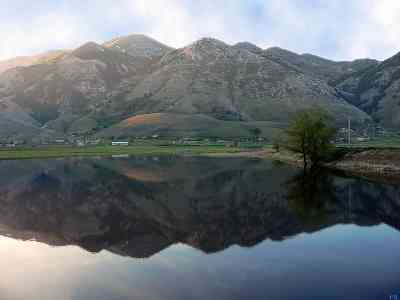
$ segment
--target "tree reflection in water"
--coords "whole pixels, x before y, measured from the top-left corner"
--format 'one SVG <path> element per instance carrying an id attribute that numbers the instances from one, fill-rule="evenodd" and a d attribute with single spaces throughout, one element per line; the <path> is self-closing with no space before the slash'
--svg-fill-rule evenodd
<path id="1" fill-rule="evenodd" d="M 335 194 L 334 181 L 333 176 L 323 169 L 319 168 L 314 168 L 310 170 L 303 171 L 289 179 L 286 184 L 288 191 L 287 199 L 288 199 L 290 207 L 307 223 L 313 223 L 317 222 L 322 223 L 326 219 L 329 212 L 326 208 L 330 205 L 334 205 L 337 200 L 337 195 Z"/>

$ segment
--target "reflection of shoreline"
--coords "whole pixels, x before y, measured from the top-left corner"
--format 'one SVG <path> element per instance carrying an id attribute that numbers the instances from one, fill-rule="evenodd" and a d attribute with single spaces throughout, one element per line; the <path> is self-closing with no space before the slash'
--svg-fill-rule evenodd
<path id="1" fill-rule="evenodd" d="M 400 177 L 400 150 L 380 149 L 378 150 L 356 150 L 335 161 L 324 164 L 325 167 L 333 171 L 342 172 L 351 176 L 360 176 L 365 178 L 382 182 L 393 183 L 399 183 Z M 249 151 L 233 153 L 216 153 L 207 154 L 204 156 L 213 157 L 226 157 L 247 158 L 268 159 L 302 167 L 303 163 L 301 158 L 297 157 L 295 154 L 284 151 L 277 152 L 271 149 L 268 149 L 260 151 Z"/>
<path id="2" fill-rule="evenodd" d="M 116 155 L 112 155 L 112 158 L 128 158 L 131 156 L 128 154 L 120 154 Z"/>
<path id="3" fill-rule="evenodd" d="M 339 224 L 375 225 L 383 222 L 400 230 L 400 202 L 397 196 L 400 189 L 393 185 L 382 185 L 353 178 L 343 178 L 327 174 L 319 174 L 310 178 L 298 175 L 294 169 L 284 165 L 277 166 L 265 161 L 230 159 L 174 159 L 165 157 L 157 160 L 129 159 L 119 162 L 114 159 L 91 159 L 47 161 L 42 164 L 32 163 L 32 172 L 27 172 L 28 162 L 8 162 L 8 169 L 2 168 L 0 172 L 0 234 L 23 240 L 34 239 L 52 245 L 78 245 L 89 251 L 95 252 L 107 249 L 115 253 L 135 257 L 149 257 L 172 244 L 185 243 L 208 253 L 220 251 L 232 245 L 251 247 L 266 239 L 279 241 L 304 232 L 313 232 Z M 23 172 L 13 175 L 9 171 L 23 166 Z"/>
<path id="4" fill-rule="evenodd" d="M 362 176 L 369 179 L 395 183 L 399 183 L 400 175 L 400 150 L 381 149 L 369 150 L 352 149 L 354 150 L 348 151 L 348 153 L 335 161 L 324 164 L 324 167 L 334 171 L 340 171 L 355 176 Z M 251 151 L 244 157 L 252 157 L 269 159 L 279 161 L 290 164 L 299 166 L 303 165 L 302 160 L 294 154 L 286 151 L 277 152 L 271 149 L 256 154 L 253 157 Z"/>

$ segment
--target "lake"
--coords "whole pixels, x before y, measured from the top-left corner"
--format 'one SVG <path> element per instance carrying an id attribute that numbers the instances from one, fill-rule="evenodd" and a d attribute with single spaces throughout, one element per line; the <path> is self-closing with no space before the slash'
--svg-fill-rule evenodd
<path id="1" fill-rule="evenodd" d="M 260 160 L 227 158 L 124 157 L 118 158 L 82 158 L 47 160 L 0 161 L 0 265 L 2 272 L 0 280 L 0 300 L 94 299 L 116 300 L 137 299 L 387 299 L 400 292 L 400 186 L 324 172 L 306 176 L 293 167 Z"/>

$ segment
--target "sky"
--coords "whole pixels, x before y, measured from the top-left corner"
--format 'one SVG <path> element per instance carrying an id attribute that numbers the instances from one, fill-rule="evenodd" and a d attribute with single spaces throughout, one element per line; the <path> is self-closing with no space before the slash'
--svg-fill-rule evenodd
<path id="1" fill-rule="evenodd" d="M 214 0 L 34 0 L 0 0 L 0 60 L 16 56 L 36 54 L 49 50 L 75 48 L 88 41 L 103 42 L 116 37 L 136 33 L 148 35 L 172 47 L 183 47 L 202 37 L 213 37 L 231 44 L 242 41 L 249 41 L 263 48 L 276 46 L 300 53 L 310 53 L 336 60 L 348 60 L 367 57 L 384 60 L 400 51 L 400 0 Z"/>

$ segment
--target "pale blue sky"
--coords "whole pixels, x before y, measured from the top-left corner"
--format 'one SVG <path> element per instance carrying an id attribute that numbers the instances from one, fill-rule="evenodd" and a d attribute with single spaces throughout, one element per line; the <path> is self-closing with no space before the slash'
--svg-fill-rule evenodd
<path id="1" fill-rule="evenodd" d="M 0 36 L 2 41 L 0 45 L 0 59 L 43 52 L 50 49 L 73 48 L 89 40 L 102 42 L 118 36 L 134 33 L 142 33 L 153 37 L 164 43 L 174 47 L 182 47 L 202 37 L 212 36 L 230 43 L 249 41 L 263 47 L 277 46 L 301 53 L 311 53 L 333 59 L 344 60 L 365 57 L 384 59 L 400 51 L 400 0 L 230 0 L 63 0 L 0 0 Z"/>

